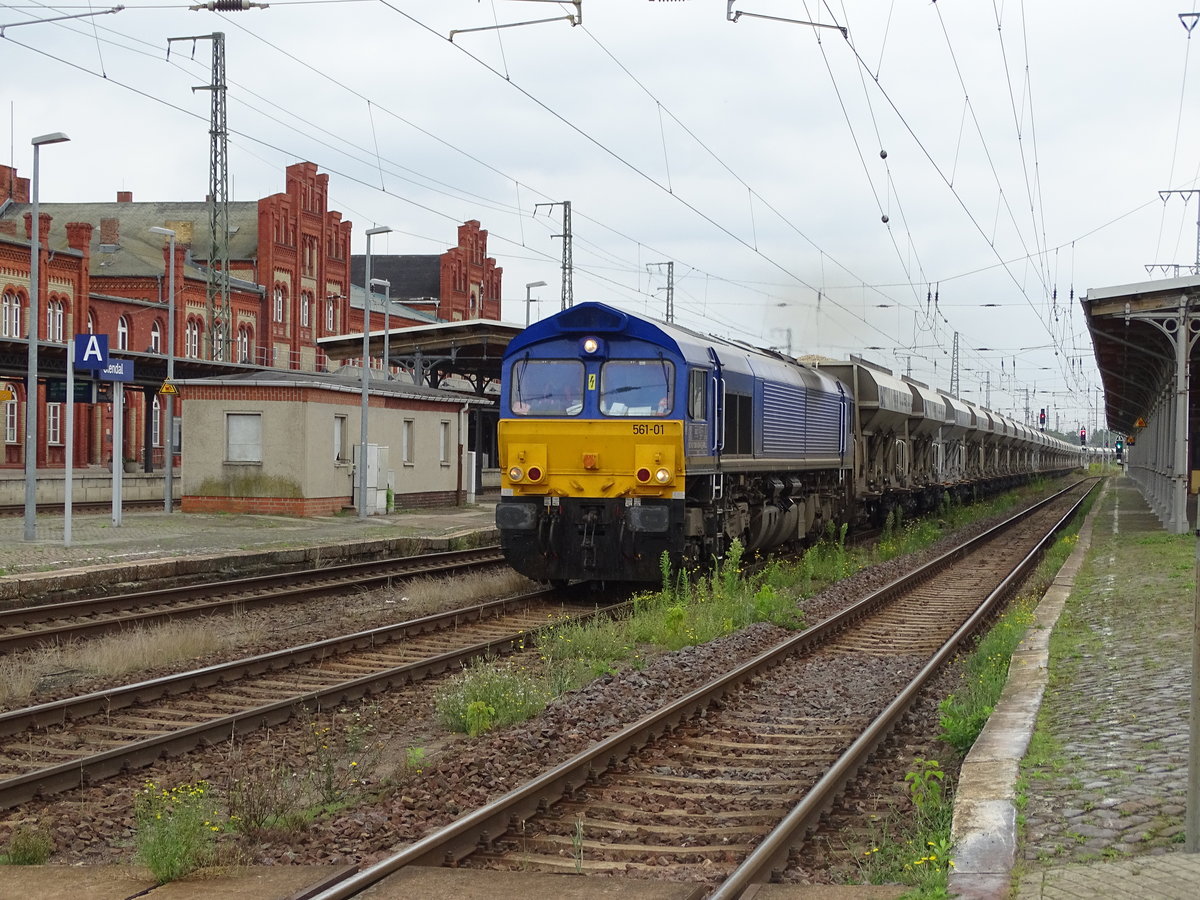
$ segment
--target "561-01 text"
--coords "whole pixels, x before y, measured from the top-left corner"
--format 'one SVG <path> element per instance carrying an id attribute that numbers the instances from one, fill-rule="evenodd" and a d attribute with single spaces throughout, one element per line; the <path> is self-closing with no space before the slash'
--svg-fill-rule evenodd
<path id="1" fill-rule="evenodd" d="M 634 435 L 661 435 L 665 433 L 665 427 L 661 424 L 634 423 L 632 427 Z"/>

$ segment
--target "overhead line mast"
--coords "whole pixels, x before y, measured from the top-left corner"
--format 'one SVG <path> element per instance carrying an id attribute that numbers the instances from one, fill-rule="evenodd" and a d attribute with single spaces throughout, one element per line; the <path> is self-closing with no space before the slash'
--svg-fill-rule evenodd
<path id="1" fill-rule="evenodd" d="M 210 169 L 208 202 L 211 243 L 207 270 L 208 359 L 225 360 L 229 334 L 229 287 L 228 134 L 226 104 L 225 35 L 221 31 L 207 35 L 168 38 L 168 43 L 190 40 L 194 43 L 200 40 L 212 40 L 212 82 L 208 85 L 193 87 L 193 91 L 207 90 L 212 92 L 210 123 Z"/>
<path id="2" fill-rule="evenodd" d="M 551 236 L 563 238 L 562 268 L 561 309 L 566 309 L 573 306 L 573 265 L 572 242 L 571 201 L 555 201 L 557 202 L 537 203 L 534 207 L 534 215 L 540 207 L 563 206 L 563 234 Z"/>

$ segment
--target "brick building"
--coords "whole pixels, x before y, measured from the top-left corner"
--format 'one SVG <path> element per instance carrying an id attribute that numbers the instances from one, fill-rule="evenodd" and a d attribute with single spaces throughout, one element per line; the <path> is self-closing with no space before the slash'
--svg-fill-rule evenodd
<path id="1" fill-rule="evenodd" d="M 362 331 L 367 296 L 363 286 L 353 284 L 350 249 L 351 223 L 328 207 L 328 175 L 318 173 L 316 164 L 304 162 L 286 167 L 284 191 L 255 201 L 233 201 L 228 206 L 229 305 L 209 297 L 208 260 L 214 255 L 207 202 L 135 202 L 132 192 L 122 191 L 109 203 L 40 203 L 39 338 L 45 352 L 38 355 L 44 379 L 57 345 L 82 332 L 110 335 L 110 351 L 133 358 L 137 366 L 163 371 L 169 331 L 169 239 L 149 231 L 151 226 L 175 231 L 174 354 L 177 378 L 225 374 L 249 367 L 325 374 L 333 367 L 317 343 L 319 338 Z M 499 317 L 501 270 L 486 255 L 487 233 L 471 220 L 458 228 L 458 245 L 437 256 L 418 257 L 412 274 L 393 266 L 372 273 L 394 282 L 386 317 L 393 328 L 445 319 Z M 14 399 L 3 404 L 5 430 L 0 469 L 24 467 L 25 376 L 23 366 L 28 312 L 31 234 L 30 185 L 14 169 L 0 164 L 0 357 L 4 363 L 0 387 L 9 387 Z M 135 460 L 147 472 L 162 465 L 167 427 L 155 384 L 146 383 L 127 393 L 122 427 L 124 447 L 112 448 L 112 404 L 76 405 L 74 467 L 105 466 L 115 459 Z M 39 387 L 38 469 L 64 467 L 63 403 L 47 401 L 45 383 Z M 371 301 L 370 331 L 384 327 L 384 303 Z M 188 407 L 185 391 L 176 398 L 177 417 Z M 405 306 L 405 300 L 432 299 L 438 302 Z M 404 284 L 420 285 L 417 294 L 399 288 Z M 362 281 L 362 256 L 353 258 Z M 376 267 L 395 258 L 375 256 Z M 56 355 L 61 367 L 65 346 Z"/>
<path id="2" fill-rule="evenodd" d="M 210 360 L 322 372 L 328 367 L 315 339 L 361 326 L 362 315 L 350 316 L 349 258 L 351 223 L 327 208 L 328 177 L 306 162 L 287 167 L 284 192 L 255 201 L 230 203 L 228 238 L 230 269 L 229 308 L 209 301 L 207 263 L 213 249 L 207 202 L 135 202 L 132 192 L 120 191 L 112 203 L 41 203 L 40 340 L 56 344 L 80 332 L 108 334 L 112 350 L 165 354 L 168 332 L 169 239 L 148 231 L 154 225 L 176 232 L 175 359 Z M 0 166 L 0 286 L 4 319 L 0 339 L 25 337 L 29 298 L 30 184 L 9 167 Z M 135 393 L 125 412 L 126 446 L 116 453 L 106 443 L 112 435 L 111 407 L 96 406 L 78 418 L 75 465 L 105 464 L 115 456 L 144 460 L 149 446 L 152 464 L 161 464 L 165 425 L 156 395 L 140 400 Z M 60 404 L 47 403 L 41 394 L 39 468 L 64 465 Z M 5 453 L 0 465 L 23 466 L 24 385 L 9 377 L 17 399 L 6 404 Z"/>
<path id="3" fill-rule="evenodd" d="M 439 254 L 413 255 L 394 255 L 372 254 L 372 277 L 389 282 L 389 300 L 420 309 L 436 309 L 436 320 L 449 322 L 476 319 L 500 320 L 503 270 L 487 254 L 487 233 L 477 220 L 469 220 L 457 228 L 458 244 Z M 351 273 L 354 284 L 362 284 L 365 272 L 365 256 L 356 254 L 352 259 Z M 409 324 L 427 324 L 420 320 Z"/>

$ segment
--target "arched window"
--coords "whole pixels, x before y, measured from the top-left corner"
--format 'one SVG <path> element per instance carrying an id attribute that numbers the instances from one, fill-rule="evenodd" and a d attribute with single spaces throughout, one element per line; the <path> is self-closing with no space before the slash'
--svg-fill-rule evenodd
<path id="1" fill-rule="evenodd" d="M 124 350 L 129 349 L 129 334 L 130 330 L 128 317 L 122 316 L 118 318 L 117 327 L 117 349 Z"/>
<path id="2" fill-rule="evenodd" d="M 185 356 L 192 358 L 199 358 L 200 338 L 200 330 L 199 323 L 194 319 L 189 319 L 185 329 Z"/>
<path id="3" fill-rule="evenodd" d="M 237 337 L 236 361 L 244 363 L 248 363 L 252 361 L 250 347 L 251 343 L 250 336 L 250 331 L 248 327 L 243 325 L 239 327 Z"/>
<path id="4" fill-rule="evenodd" d="M 273 322 L 284 322 L 285 291 L 282 286 L 277 285 L 274 290 L 273 297 Z"/>
<path id="5" fill-rule="evenodd" d="M 22 337 L 21 330 L 21 300 L 13 291 L 5 291 L 0 309 L 0 336 L 17 338 Z"/>
<path id="6" fill-rule="evenodd" d="M 161 423 L 162 415 L 162 407 L 159 397 L 155 393 L 152 406 L 151 436 L 152 446 L 162 446 L 162 441 L 161 437 L 162 433 Z"/>
<path id="7" fill-rule="evenodd" d="M 212 334 L 213 345 L 212 350 L 212 358 L 215 360 L 224 360 L 226 356 L 226 347 L 227 343 L 226 326 L 222 323 L 217 323 L 213 325 Z"/>
<path id="8" fill-rule="evenodd" d="M 325 327 L 328 332 L 332 332 L 335 327 L 335 307 L 336 299 L 331 297 L 327 300 L 325 318 Z"/>
<path id="9" fill-rule="evenodd" d="M 46 335 L 48 341 L 62 342 L 64 339 L 65 303 L 59 299 L 51 298 L 47 305 L 47 320 Z"/>
<path id="10" fill-rule="evenodd" d="M 156 319 L 151 325 L 150 340 L 150 352 L 162 353 L 162 343 L 161 326 Z"/>
<path id="11" fill-rule="evenodd" d="M 87 320 L 87 334 L 95 334 L 95 321 L 93 312 L 89 309 Z"/>
<path id="12" fill-rule="evenodd" d="M 300 322 L 301 326 L 307 328 L 310 324 L 310 314 L 311 296 L 309 292 L 305 291 L 301 293 L 300 304 Z"/>

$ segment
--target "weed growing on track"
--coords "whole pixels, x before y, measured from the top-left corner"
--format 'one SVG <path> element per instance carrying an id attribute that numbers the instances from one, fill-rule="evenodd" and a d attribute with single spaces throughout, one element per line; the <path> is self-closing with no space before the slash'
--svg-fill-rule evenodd
<path id="1" fill-rule="evenodd" d="M 310 784 L 322 803 L 328 806 L 344 803 L 349 798 L 363 791 L 380 759 L 382 748 L 375 738 L 375 722 L 379 715 L 379 706 L 364 704 L 357 709 L 341 708 L 323 718 L 319 713 L 312 714 L 304 730 L 308 740 L 307 755 Z"/>
<path id="2" fill-rule="evenodd" d="M 209 792 L 209 785 L 202 781 L 168 789 L 148 780 L 134 798 L 134 810 L 137 829 L 135 839 L 138 858 L 162 884 L 175 880 L 205 865 L 214 857 L 216 836 L 225 829 L 214 809 L 215 799 Z"/>
<path id="3" fill-rule="evenodd" d="M 862 881 L 871 884 L 899 883 L 915 888 L 904 897 L 919 897 L 925 900 L 948 897 L 947 880 L 953 865 L 949 835 L 954 805 L 943 789 L 944 773 L 936 760 L 918 757 L 913 760 L 914 767 L 905 776 L 911 806 L 909 820 L 876 820 L 871 823 L 871 846 L 860 855 L 858 866 Z"/>
<path id="4" fill-rule="evenodd" d="M 53 840 L 49 834 L 38 828 L 23 825 L 16 828 L 10 838 L 6 852 L 0 855 L 0 864 L 13 866 L 36 865 L 45 865 L 54 849 Z"/>
<path id="5" fill-rule="evenodd" d="M 435 701 L 437 715 L 444 726 L 453 731 L 463 732 L 473 737 L 490 730 L 530 718 L 541 712 L 554 696 L 544 678 L 505 661 L 483 660 L 472 664 L 451 679 L 438 690 Z"/>

